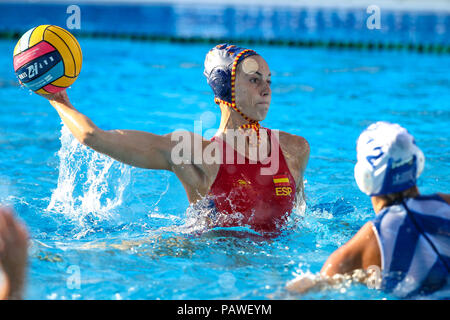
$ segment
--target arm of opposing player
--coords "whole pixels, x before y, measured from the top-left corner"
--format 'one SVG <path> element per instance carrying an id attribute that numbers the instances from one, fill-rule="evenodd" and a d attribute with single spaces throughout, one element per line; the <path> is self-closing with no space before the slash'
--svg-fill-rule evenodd
<path id="1" fill-rule="evenodd" d="M 321 269 L 321 275 L 325 277 L 331 277 L 337 274 L 346 274 L 358 269 L 366 269 L 373 265 L 381 268 L 381 253 L 375 233 L 371 222 L 368 222 L 359 230 L 357 234 L 344 245 L 331 254 Z"/>
<path id="2" fill-rule="evenodd" d="M 316 275 L 312 274 L 308 274 L 300 276 L 292 280 L 286 285 L 286 289 L 292 292 L 299 293 L 305 293 L 313 289 L 319 289 L 331 285 L 337 284 L 341 282 L 345 279 L 345 275 L 349 275 L 356 270 L 366 270 L 373 266 L 381 268 L 381 259 L 379 246 L 373 228 L 372 223 L 368 222 L 363 226 L 353 238 L 344 245 L 331 254 L 322 267 L 320 274 Z M 359 281 L 368 279 L 365 276 L 359 277 Z"/>

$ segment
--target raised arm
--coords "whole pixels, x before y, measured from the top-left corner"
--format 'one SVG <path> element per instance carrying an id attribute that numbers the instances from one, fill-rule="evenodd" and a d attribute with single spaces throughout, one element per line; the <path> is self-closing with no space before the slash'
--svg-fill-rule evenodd
<path id="1" fill-rule="evenodd" d="M 109 156 L 119 161 L 136 167 L 152 169 L 159 169 L 172 170 L 172 164 L 170 159 L 173 143 L 169 135 L 158 135 L 147 132 L 128 130 L 110 130 L 106 131 L 99 128 L 87 117 L 74 108 L 69 99 L 65 90 L 56 94 L 45 96 L 58 113 L 64 123 L 79 142 L 99 152 Z"/>

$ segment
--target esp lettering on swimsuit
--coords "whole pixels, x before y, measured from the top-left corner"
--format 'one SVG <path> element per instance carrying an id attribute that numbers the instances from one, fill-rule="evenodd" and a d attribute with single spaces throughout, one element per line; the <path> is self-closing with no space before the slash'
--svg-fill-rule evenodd
<path id="1" fill-rule="evenodd" d="M 275 186 L 275 192 L 276 196 L 288 196 L 292 193 L 292 189 L 289 185 L 290 182 L 288 176 L 284 174 L 280 175 L 278 175 L 273 177 L 273 181 Z"/>
<path id="2" fill-rule="evenodd" d="M 289 196 L 292 192 L 292 188 L 290 187 L 276 187 L 275 190 L 276 195 L 279 196 Z"/>

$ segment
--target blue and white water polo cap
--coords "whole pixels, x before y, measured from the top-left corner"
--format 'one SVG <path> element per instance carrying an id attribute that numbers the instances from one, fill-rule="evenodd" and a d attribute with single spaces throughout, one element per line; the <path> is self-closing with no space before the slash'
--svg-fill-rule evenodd
<path id="1" fill-rule="evenodd" d="M 416 181 L 424 169 L 425 158 L 423 152 L 418 148 L 412 135 L 404 128 L 397 124 L 381 121 L 372 124 L 365 130 L 360 135 L 357 142 L 357 162 L 354 169 L 355 180 L 360 190 L 370 196 L 381 195 L 400 192 L 410 188 L 416 185 Z"/>

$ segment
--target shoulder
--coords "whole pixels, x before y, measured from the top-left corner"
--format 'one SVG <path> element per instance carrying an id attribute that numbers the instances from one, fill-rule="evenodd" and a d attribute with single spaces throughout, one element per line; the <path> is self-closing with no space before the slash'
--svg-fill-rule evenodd
<path id="1" fill-rule="evenodd" d="M 371 221 L 365 223 L 353 237 L 339 249 L 341 253 L 346 256 L 357 257 L 355 256 L 362 257 L 363 253 L 373 244 L 377 244 L 376 238 L 376 234 Z"/>
<path id="2" fill-rule="evenodd" d="M 288 157 L 286 159 L 291 166 L 300 172 L 304 172 L 306 169 L 310 154 L 310 147 L 308 141 L 303 137 L 285 132 L 279 130 L 279 143 L 284 155 Z"/>
<path id="3" fill-rule="evenodd" d="M 348 242 L 332 253 L 322 268 L 321 273 L 331 276 L 337 273 L 342 274 L 349 273 L 356 269 L 367 268 L 372 265 L 381 266 L 380 250 L 378 244 L 377 238 L 371 222 L 367 222 Z"/>
<path id="4" fill-rule="evenodd" d="M 355 241 L 363 243 L 374 239 L 375 235 L 373 222 L 372 221 L 368 221 L 370 222 L 365 223 L 357 233 L 354 237 L 354 239 Z"/>
<path id="5" fill-rule="evenodd" d="M 380 248 L 379 247 L 378 238 L 376 229 L 371 221 L 365 223 L 361 228 L 355 235 L 345 246 L 347 251 L 349 255 L 357 257 L 360 259 L 361 267 L 366 268 L 371 265 L 381 266 Z"/>
<path id="6" fill-rule="evenodd" d="M 201 140 L 209 141 L 210 140 L 206 140 L 202 135 L 186 130 L 177 130 L 164 135 L 167 137 L 171 138 L 171 140 L 176 141 L 181 139 L 179 138 L 187 138 Z"/>
<path id="7" fill-rule="evenodd" d="M 280 143 L 286 142 L 287 143 L 293 143 L 297 145 L 298 146 L 308 146 L 309 148 L 309 144 L 308 142 L 304 137 L 297 135 L 292 134 L 284 131 L 279 131 Z M 272 132 L 274 131 L 273 129 Z"/>
<path id="8" fill-rule="evenodd" d="M 183 147 L 181 148 L 191 150 L 194 151 L 195 146 L 200 146 L 205 147 L 212 143 L 213 141 L 205 139 L 202 135 L 190 131 L 184 130 L 179 130 L 167 134 L 164 136 L 172 142 L 166 146 L 170 148 L 174 148 L 174 146 L 178 146 L 178 148 Z"/>
<path id="9" fill-rule="evenodd" d="M 450 204 L 450 194 L 437 193 L 437 195 L 443 199 L 448 204 Z"/>
<path id="10" fill-rule="evenodd" d="M 280 144 L 284 151 L 289 151 L 289 153 L 299 156 L 309 156 L 310 152 L 310 146 L 308 142 L 304 137 L 288 133 L 283 131 L 279 131 L 279 138 Z"/>

